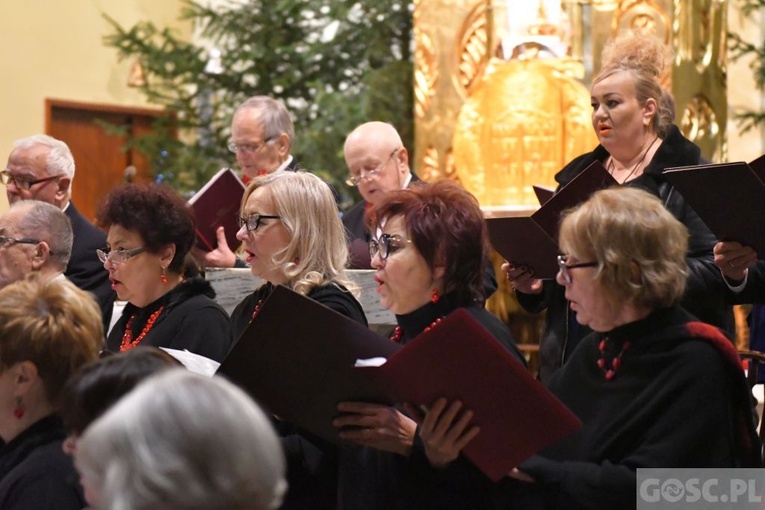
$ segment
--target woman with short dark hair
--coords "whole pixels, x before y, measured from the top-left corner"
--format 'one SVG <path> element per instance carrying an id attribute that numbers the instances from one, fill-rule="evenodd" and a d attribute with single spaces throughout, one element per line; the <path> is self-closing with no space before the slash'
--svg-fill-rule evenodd
<path id="1" fill-rule="evenodd" d="M 441 319 L 459 308 L 465 309 L 512 354 L 524 363 L 507 327 L 484 308 L 484 272 L 488 249 L 487 231 L 483 215 L 475 198 L 454 182 L 439 182 L 388 193 L 369 218 L 371 236 L 370 253 L 381 304 L 395 314 L 398 325 L 390 339 L 404 345 L 428 328 L 437 327 Z M 334 425 L 341 428 L 340 437 L 365 447 L 356 452 L 346 451 L 341 454 L 341 498 L 344 509 L 490 508 L 492 488 L 489 479 L 461 457 L 457 460 L 459 449 L 453 449 L 454 457 L 447 462 L 441 458 L 444 454 L 438 440 L 420 440 L 416 422 L 396 408 L 364 402 L 342 402 L 338 409 L 345 414 L 335 420 Z M 469 412 L 454 403 L 448 412 L 467 417 Z M 441 409 L 445 402 L 436 401 L 430 411 Z M 468 431 L 463 439 L 468 440 L 474 432 Z M 440 469 L 446 463 L 454 464 L 447 469 Z"/>
<path id="2" fill-rule="evenodd" d="M 184 260 L 195 240 L 195 224 L 192 214 L 185 201 L 167 186 L 152 184 L 133 184 L 115 189 L 107 196 L 98 213 L 98 223 L 108 229 L 107 250 L 98 252 L 119 299 L 129 301 L 122 315 L 108 336 L 107 347 L 115 352 L 128 350 L 138 345 L 184 349 L 220 362 L 229 351 L 231 340 L 229 319 L 225 311 L 213 301 L 215 294 L 209 283 L 201 278 L 183 278 Z"/>

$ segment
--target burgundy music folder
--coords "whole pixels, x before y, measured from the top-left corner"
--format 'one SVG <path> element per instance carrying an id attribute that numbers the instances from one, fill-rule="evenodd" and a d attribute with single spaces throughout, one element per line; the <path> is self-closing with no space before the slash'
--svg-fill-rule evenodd
<path id="1" fill-rule="evenodd" d="M 239 228 L 237 219 L 245 186 L 231 168 L 223 168 L 188 201 L 195 214 L 196 224 L 197 245 L 205 251 L 213 251 L 217 246 L 217 228 L 221 226 L 225 227 L 226 239 L 230 249 L 235 250 L 239 244 L 236 235 Z"/>
<path id="2" fill-rule="evenodd" d="M 760 259 L 765 258 L 765 178 L 765 163 L 761 156 L 750 164 L 739 162 L 699 165 L 666 169 L 663 175 L 673 185 L 720 241 L 735 241 L 755 249 Z"/>
<path id="3" fill-rule="evenodd" d="M 355 400 L 383 403 L 411 403 L 417 406 L 431 406 L 437 398 L 458 399 L 475 414 L 474 423 L 481 427 L 481 432 L 465 449 L 465 455 L 493 480 L 499 480 L 530 455 L 576 430 L 580 425 L 579 420 L 545 388 L 465 310 L 458 310 L 442 320 L 438 325 L 402 347 L 378 336 L 360 324 L 284 287 L 278 287 L 262 305 L 260 311 L 217 371 L 240 385 L 274 414 L 330 441 L 340 442 L 331 420 L 338 415 L 336 407 L 340 401 Z M 388 358 L 380 367 L 355 368 L 356 359 Z"/>
<path id="4" fill-rule="evenodd" d="M 532 216 L 522 217 L 490 218 L 486 220 L 492 246 L 506 260 L 518 266 L 525 265 L 533 270 L 535 279 L 554 279 L 558 271 L 557 260 L 558 251 L 557 240 L 560 217 L 563 212 L 585 201 L 596 191 L 618 184 L 601 163 L 596 161 L 549 198 Z"/>

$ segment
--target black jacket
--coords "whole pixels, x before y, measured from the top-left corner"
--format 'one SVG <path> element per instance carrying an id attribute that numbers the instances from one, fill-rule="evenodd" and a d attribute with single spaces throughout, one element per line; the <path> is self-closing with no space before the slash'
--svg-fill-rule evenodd
<path id="1" fill-rule="evenodd" d="M 104 334 L 108 331 L 113 311 L 113 307 L 116 296 L 115 292 L 111 289 L 108 272 L 97 257 L 96 250 L 106 248 L 106 234 L 90 222 L 78 212 L 71 201 L 64 212 L 70 218 L 73 234 L 73 243 L 71 256 L 64 275 L 80 289 L 94 293 L 101 309 L 104 326 Z"/>
<path id="2" fill-rule="evenodd" d="M 0 507 L 4 510 L 79 510 L 86 506 L 78 476 L 73 464 L 73 458 L 62 451 L 62 443 L 66 436 L 63 426 L 56 416 L 48 416 L 30 426 L 0 450 Z"/>
<path id="3" fill-rule="evenodd" d="M 668 168 L 687 165 L 699 164 L 701 160 L 700 149 L 682 135 L 676 126 L 671 126 L 667 135 L 643 174 L 626 185 L 645 189 L 660 198 L 667 209 L 688 228 L 690 235 L 686 260 L 690 272 L 684 296 L 681 304 L 699 319 L 721 328 L 729 335 L 733 330 L 732 309 L 726 303 L 726 289 L 719 270 L 714 264 L 712 251 L 717 240 L 709 229 L 662 174 Z M 544 328 L 540 342 L 540 379 L 545 381 L 564 363 L 581 339 L 590 332 L 589 328 L 579 325 L 565 298 L 565 288 L 552 280 L 544 282 L 543 293 L 532 295 L 516 292 L 519 302 L 528 312 L 535 313 L 547 309 Z M 610 154 L 600 144 L 594 151 L 578 157 L 565 166 L 555 177 L 561 188 L 588 167 L 594 161 L 604 162 Z"/>
<path id="4" fill-rule="evenodd" d="M 131 328 L 134 338 L 138 337 L 146 325 L 150 316 L 162 306 L 164 307 L 153 326 L 147 333 L 140 345 L 170 348 L 189 351 L 220 362 L 224 359 L 231 346 L 230 322 L 227 313 L 213 300 L 215 293 L 207 280 L 197 277 L 185 280 L 172 290 L 154 302 L 141 309 L 130 303 L 127 304 L 122 315 L 110 333 L 107 340 L 107 348 L 114 352 L 119 352 L 123 335 L 129 318 L 136 315 Z"/>

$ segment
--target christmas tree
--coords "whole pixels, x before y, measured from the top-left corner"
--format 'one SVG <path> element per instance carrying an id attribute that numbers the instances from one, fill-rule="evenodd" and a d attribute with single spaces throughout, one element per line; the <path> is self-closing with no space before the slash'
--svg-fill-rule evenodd
<path id="1" fill-rule="evenodd" d="M 164 180 L 181 191 L 197 190 L 217 170 L 232 163 L 233 155 L 226 150 L 231 116 L 235 107 L 250 95 L 267 95 L 283 100 L 294 116 L 297 134 L 292 152 L 305 168 L 339 185 L 347 173 L 341 152 L 345 135 L 358 124 L 372 119 L 390 122 L 399 130 L 407 147 L 413 149 L 413 127 L 412 4 L 406 0 L 252 0 L 232 2 L 213 8 L 191 0 L 183 0 L 180 19 L 191 22 L 203 44 L 184 41 L 173 31 L 145 21 L 126 29 L 107 17 L 115 31 L 104 39 L 105 45 L 116 48 L 119 58 L 140 62 L 146 80 L 142 86 L 148 102 L 163 106 L 169 114 L 154 125 L 155 132 L 129 141 L 150 157 L 157 180 Z"/>

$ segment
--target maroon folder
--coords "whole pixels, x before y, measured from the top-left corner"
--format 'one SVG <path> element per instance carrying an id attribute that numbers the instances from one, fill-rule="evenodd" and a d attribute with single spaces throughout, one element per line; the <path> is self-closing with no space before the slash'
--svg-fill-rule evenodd
<path id="1" fill-rule="evenodd" d="M 217 228 L 222 225 L 225 229 L 226 239 L 230 249 L 235 250 L 240 243 L 236 238 L 240 206 L 245 186 L 235 173 L 229 168 L 223 168 L 215 176 L 188 201 L 195 214 L 196 226 L 197 245 L 205 251 L 213 251 L 217 246 Z"/>
<path id="2" fill-rule="evenodd" d="M 678 167 L 668 169 L 662 174 L 674 186 L 720 241 L 735 241 L 755 249 L 760 259 L 765 258 L 765 169 L 765 162 L 761 156 L 750 164 L 739 162 Z"/>
<path id="3" fill-rule="evenodd" d="M 532 269 L 536 278 L 545 279 L 554 279 L 558 271 L 557 260 L 558 251 L 557 240 L 560 217 L 562 213 L 588 199 L 593 192 L 618 184 L 601 163 L 595 161 L 552 196 L 535 212 L 529 217 L 490 218 L 486 220 L 492 246 L 506 260 L 518 266 L 525 265 Z"/>
<path id="4" fill-rule="evenodd" d="M 535 452 L 580 427 L 580 421 L 547 390 L 465 310 L 458 310 L 402 348 L 378 336 L 356 322 L 284 287 L 278 287 L 263 304 L 258 314 L 217 371 L 240 385 L 273 413 L 327 440 L 338 442 L 337 430 L 330 423 L 337 414 L 337 402 L 355 400 L 383 403 L 411 403 L 418 406 L 430 406 L 438 398 L 459 399 L 475 413 L 474 423 L 481 427 L 481 431 L 465 450 L 465 455 L 492 479 L 497 480 Z M 354 368 L 355 360 L 373 357 L 389 358 L 386 363 L 376 368 Z"/>

